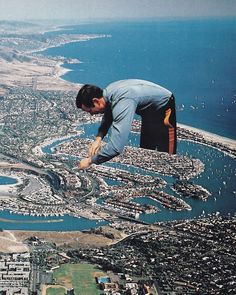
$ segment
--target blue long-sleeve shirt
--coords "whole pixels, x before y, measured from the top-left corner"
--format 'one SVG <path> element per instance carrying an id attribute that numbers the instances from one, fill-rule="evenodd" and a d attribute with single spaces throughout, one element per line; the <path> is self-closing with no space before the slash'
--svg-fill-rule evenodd
<path id="1" fill-rule="evenodd" d="M 103 90 L 103 97 L 106 102 L 106 110 L 103 116 L 101 124 L 98 130 L 98 136 L 104 137 L 111 126 L 111 133 L 110 140 L 96 155 L 92 157 L 92 163 L 99 164 L 107 161 L 120 154 L 123 150 L 128 140 L 128 138 L 135 113 L 142 116 L 145 116 L 145 110 L 150 109 L 157 111 L 162 107 L 166 105 L 172 94 L 170 91 L 154 83 L 148 81 L 135 79 L 130 79 L 126 80 L 123 80 L 112 83 Z"/>

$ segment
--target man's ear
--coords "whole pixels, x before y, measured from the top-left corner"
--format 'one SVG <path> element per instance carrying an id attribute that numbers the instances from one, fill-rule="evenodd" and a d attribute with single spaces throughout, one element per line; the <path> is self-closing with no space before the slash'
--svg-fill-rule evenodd
<path id="1" fill-rule="evenodd" d="M 94 106 L 95 104 L 100 107 L 102 106 L 102 99 L 98 98 L 93 98 L 93 102 Z"/>
<path id="2" fill-rule="evenodd" d="M 93 103 L 99 103 L 99 98 L 94 98 L 92 99 Z"/>

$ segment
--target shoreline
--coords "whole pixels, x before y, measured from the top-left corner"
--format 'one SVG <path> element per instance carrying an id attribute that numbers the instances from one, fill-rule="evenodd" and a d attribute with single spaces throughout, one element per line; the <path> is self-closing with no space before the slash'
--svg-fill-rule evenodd
<path id="1" fill-rule="evenodd" d="M 232 149 L 236 150 L 236 140 L 213 133 L 205 130 L 180 123 L 177 123 L 177 127 L 178 126 L 192 132 L 196 132 L 202 135 L 207 139 L 209 140 L 213 140 L 218 143 L 226 145 Z M 70 43 L 81 42 L 86 41 L 86 42 L 92 39 L 103 38 L 111 37 L 111 35 L 105 35 L 107 34 L 101 35 L 96 35 L 95 33 L 94 37 L 92 34 L 92 36 L 86 35 L 84 39 L 80 40 L 75 40 L 62 42 L 57 45 L 52 45 L 39 50 L 34 53 L 44 51 L 50 48 L 54 48 L 62 46 Z M 66 74 L 68 72 L 73 71 L 73 70 L 63 67 L 64 63 L 62 61 L 58 61 L 58 75 L 55 75 L 55 78 L 57 78 L 62 81 L 73 85 L 77 85 L 80 87 L 82 84 L 78 82 L 78 83 L 73 82 L 62 78 L 62 76 Z M 79 60 L 78 61 L 79 63 L 83 63 Z M 49 57 L 43 56 L 46 58 L 51 58 Z"/>
<path id="2" fill-rule="evenodd" d="M 72 82 L 61 77 L 72 70 L 64 67 L 64 62 L 61 60 L 56 60 L 47 56 L 41 55 L 40 56 L 40 52 L 44 51 L 50 48 L 54 48 L 62 46 L 66 44 L 78 42 L 86 42 L 92 39 L 111 37 L 110 35 L 100 34 L 94 34 L 90 35 L 82 35 L 75 40 L 66 40 L 62 41 L 57 44 L 49 45 L 44 47 L 36 50 L 23 51 L 19 53 L 26 56 L 31 55 L 32 61 L 30 62 L 24 62 L 23 64 L 15 60 L 5 63 L 7 62 L 0 58 L 0 64 L 1 68 L 7 68 L 9 72 L 11 70 L 16 74 L 11 78 L 7 78 L 7 76 L 3 75 L 2 85 L 11 86 L 19 86 L 19 84 L 30 87 L 32 83 L 32 79 L 36 76 L 38 90 L 51 90 L 78 91 L 82 84 L 78 82 L 79 83 Z M 192 132 L 196 132 L 204 136 L 205 138 L 227 146 L 232 149 L 236 150 L 236 140 L 226 137 L 201 129 L 180 123 L 177 123 L 177 127 L 178 126 Z M 22 73 L 27 72 L 27 73 L 30 77 L 30 82 L 25 80 L 25 82 Z M 56 31 L 61 29 L 53 27 Z M 28 65 L 25 68 L 24 64 Z M 51 32 L 48 30 L 44 32 Z M 17 75 L 19 71 L 19 78 Z M 55 59 L 58 57 L 55 55 Z M 23 85 L 26 83 L 28 85 Z M 35 55 L 31 54 L 35 53 Z M 78 62 L 82 62 L 78 60 Z M 17 78 L 19 79 L 17 82 Z M 4 79 L 6 83 L 5 85 Z M 1 94 L 1 87 L 0 92 Z"/>
<path id="3" fill-rule="evenodd" d="M 230 146 L 231 148 L 236 150 L 236 140 L 232 139 L 228 137 L 224 137 L 215 133 L 210 132 L 203 129 L 198 128 L 187 125 L 181 123 L 177 123 L 177 127 L 178 127 L 194 132 L 196 132 L 204 136 L 205 137 L 215 141 L 216 142 L 223 144 L 226 144 Z"/>
<path id="4" fill-rule="evenodd" d="M 53 56 L 40 55 L 41 52 L 51 48 L 56 48 L 67 44 L 79 42 L 86 42 L 93 39 L 107 38 L 111 38 L 111 34 L 91 34 L 77 34 L 72 37 L 69 34 L 67 39 L 63 37 L 53 44 L 45 44 L 45 46 L 38 49 L 31 50 L 19 51 L 19 54 L 31 58 L 31 62 L 19 62 L 18 60 L 6 61 L 0 58 L 0 67 L 8 70 L 5 72 L 11 72 L 15 74 L 11 77 L 4 72 L 2 75 L 2 85 L 13 87 L 24 86 L 33 87 L 32 83 L 32 79 L 36 78 L 37 88 L 39 90 L 63 90 L 67 91 L 69 90 L 77 92 L 79 88 L 83 84 L 72 82 L 61 77 L 72 70 L 64 67 L 65 61 L 71 59 L 63 57 L 64 63 L 60 57 L 56 55 L 54 60 Z M 236 140 L 213 133 L 210 132 L 203 129 L 200 129 L 180 123 L 177 123 L 178 126 L 192 132 L 196 132 L 208 139 L 226 145 L 232 149 L 236 150 Z M 65 28 L 61 29 L 61 25 L 52 25 L 48 24 L 41 32 L 41 28 L 37 28 L 40 30 L 35 34 L 43 34 L 56 31 L 65 30 Z M 76 58 L 76 62 L 81 63 L 81 61 Z M 29 76 L 29 80 L 26 80 L 25 76 Z M 58 36 L 65 35 L 64 33 Z M 0 95 L 2 89 L 0 88 Z"/>
<path id="5" fill-rule="evenodd" d="M 201 138 L 196 138 L 196 140 L 190 139 L 179 139 L 181 140 L 185 140 L 192 141 L 198 144 L 201 144 L 209 146 L 216 149 L 229 156 L 233 158 L 235 158 L 236 146 L 236 140 L 229 138 L 221 136 L 217 134 L 206 131 L 205 130 L 182 124 L 177 123 L 177 127 L 181 128 L 185 130 L 194 134 L 194 133 L 200 137 Z M 225 150 L 225 148 L 227 149 L 229 150 Z M 200 140 L 203 139 L 203 141 Z M 216 146 L 213 145 L 216 144 Z"/>

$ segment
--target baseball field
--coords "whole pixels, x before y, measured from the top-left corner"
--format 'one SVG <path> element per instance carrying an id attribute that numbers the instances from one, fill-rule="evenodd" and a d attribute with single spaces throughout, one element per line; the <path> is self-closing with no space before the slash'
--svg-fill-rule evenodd
<path id="1" fill-rule="evenodd" d="M 97 285 L 95 279 L 96 275 L 97 277 L 105 274 L 102 272 L 93 265 L 85 263 L 80 264 L 65 264 L 60 266 L 60 268 L 56 269 L 53 274 L 55 280 L 56 286 L 51 285 L 47 290 L 46 295 L 62 295 L 66 294 L 66 290 L 74 289 L 74 295 L 99 295 L 100 293 Z"/>

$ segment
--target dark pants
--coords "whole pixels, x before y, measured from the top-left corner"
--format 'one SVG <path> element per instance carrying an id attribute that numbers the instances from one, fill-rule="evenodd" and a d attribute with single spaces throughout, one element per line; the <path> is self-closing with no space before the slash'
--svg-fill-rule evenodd
<path id="1" fill-rule="evenodd" d="M 176 132 L 176 120 L 175 99 L 173 95 L 170 98 L 168 103 L 158 111 L 152 109 L 148 110 L 142 116 L 141 136 L 140 143 L 140 147 L 146 149 L 157 150 L 161 152 L 167 152 L 170 154 L 176 154 L 177 139 Z"/>

